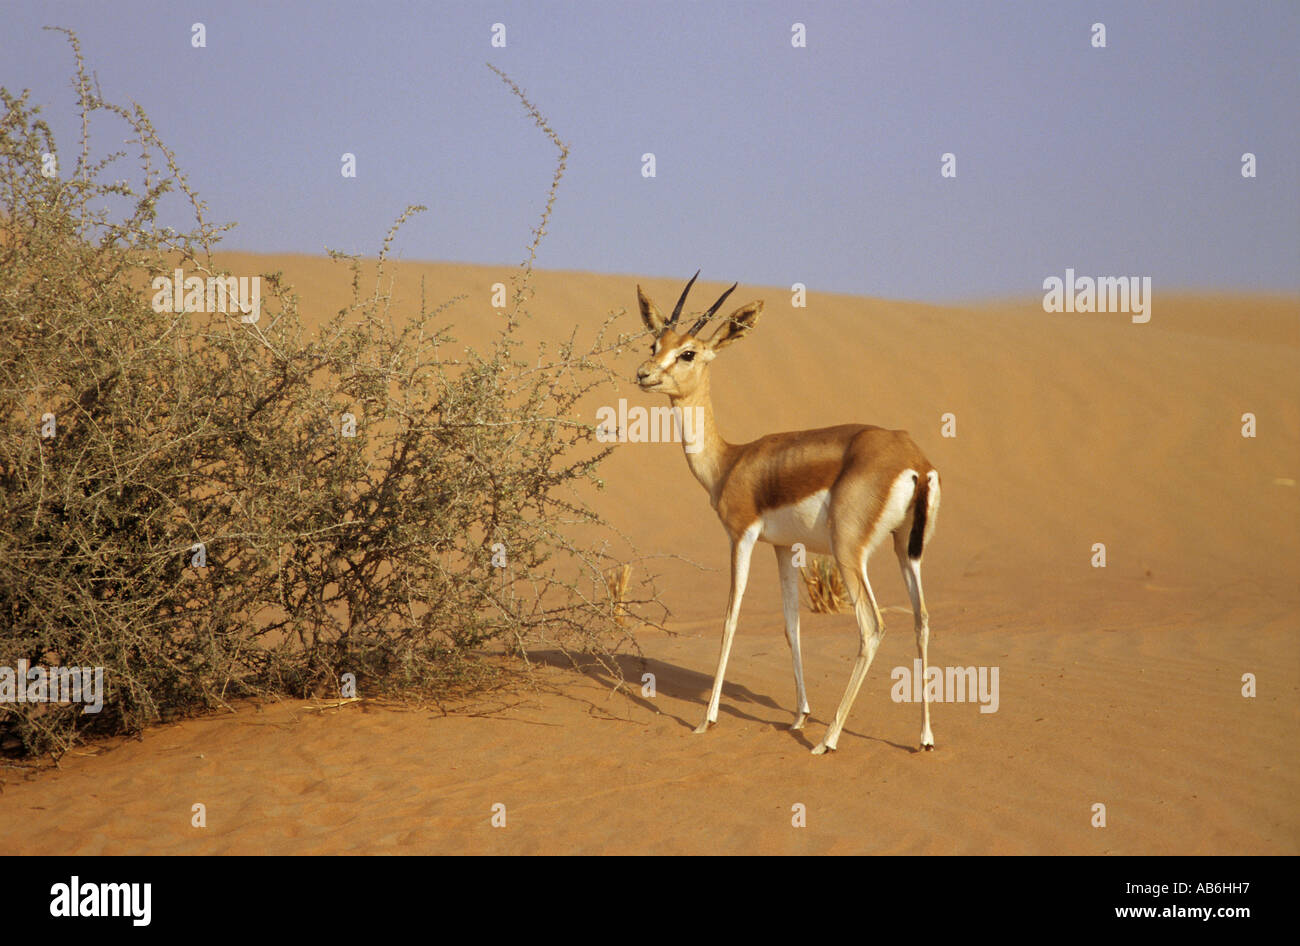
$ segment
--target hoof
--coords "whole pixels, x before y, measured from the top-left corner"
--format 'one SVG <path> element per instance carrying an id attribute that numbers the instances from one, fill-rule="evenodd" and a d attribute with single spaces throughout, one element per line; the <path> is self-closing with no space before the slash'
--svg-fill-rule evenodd
<path id="1" fill-rule="evenodd" d="M 711 724 L 707 719 L 693 730 L 693 734 L 701 734 L 707 732 Z"/>
<path id="2" fill-rule="evenodd" d="M 828 746 L 823 742 L 812 750 L 812 754 L 816 755 L 820 755 L 835 751 L 833 747 Z"/>
<path id="3" fill-rule="evenodd" d="M 934 751 L 934 744 L 923 744 L 922 749 L 928 752 Z"/>
<path id="4" fill-rule="evenodd" d="M 804 727 L 807 720 L 807 715 L 800 715 L 791 725 L 791 730 L 802 730 Z"/>

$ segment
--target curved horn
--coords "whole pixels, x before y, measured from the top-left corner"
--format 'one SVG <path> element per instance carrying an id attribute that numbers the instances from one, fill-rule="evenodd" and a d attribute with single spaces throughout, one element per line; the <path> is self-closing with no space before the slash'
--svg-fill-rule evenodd
<path id="1" fill-rule="evenodd" d="M 737 288 L 738 283 L 733 283 L 732 287 L 725 291 L 713 305 L 695 324 L 691 329 L 689 334 L 694 335 L 700 330 L 717 311 L 730 294 Z"/>
<path id="2" fill-rule="evenodd" d="M 684 303 L 691 288 L 699 274 L 699 269 L 696 274 L 690 279 L 677 302 L 672 314 L 665 324 L 670 326 L 675 324 L 681 313 Z"/>

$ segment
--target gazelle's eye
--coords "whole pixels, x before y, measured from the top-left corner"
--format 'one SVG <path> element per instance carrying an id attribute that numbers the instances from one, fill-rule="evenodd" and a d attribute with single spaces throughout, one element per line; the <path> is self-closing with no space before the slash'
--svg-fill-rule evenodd
<path id="1" fill-rule="evenodd" d="M 686 350 L 679 354 L 679 359 L 688 362 L 694 361 L 695 353 L 693 350 Z"/>

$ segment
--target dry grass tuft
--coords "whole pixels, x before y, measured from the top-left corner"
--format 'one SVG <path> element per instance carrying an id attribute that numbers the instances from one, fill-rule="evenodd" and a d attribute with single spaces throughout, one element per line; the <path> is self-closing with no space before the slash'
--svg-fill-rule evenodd
<path id="1" fill-rule="evenodd" d="M 852 611 L 851 599 L 845 587 L 838 567 L 832 558 L 825 556 L 814 556 L 810 564 L 800 569 L 809 608 L 815 613 L 839 613 Z"/>
<path id="2" fill-rule="evenodd" d="M 627 605 L 632 566 L 627 563 L 623 563 L 605 572 L 606 584 L 614 610 L 615 619 L 620 627 L 626 627 L 630 613 Z"/>

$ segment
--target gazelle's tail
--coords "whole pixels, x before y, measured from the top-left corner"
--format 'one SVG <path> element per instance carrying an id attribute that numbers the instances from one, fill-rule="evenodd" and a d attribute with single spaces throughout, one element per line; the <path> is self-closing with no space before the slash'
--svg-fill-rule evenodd
<path id="1" fill-rule="evenodd" d="M 938 488 L 937 473 L 929 471 L 924 478 L 919 478 L 913 495 L 913 523 L 908 542 L 908 557 L 918 561 L 922 556 L 926 537 L 927 523 L 931 513 L 931 489 L 935 490 L 934 503 L 937 512 Z M 933 474 L 935 480 L 932 485 L 930 478 Z"/>

